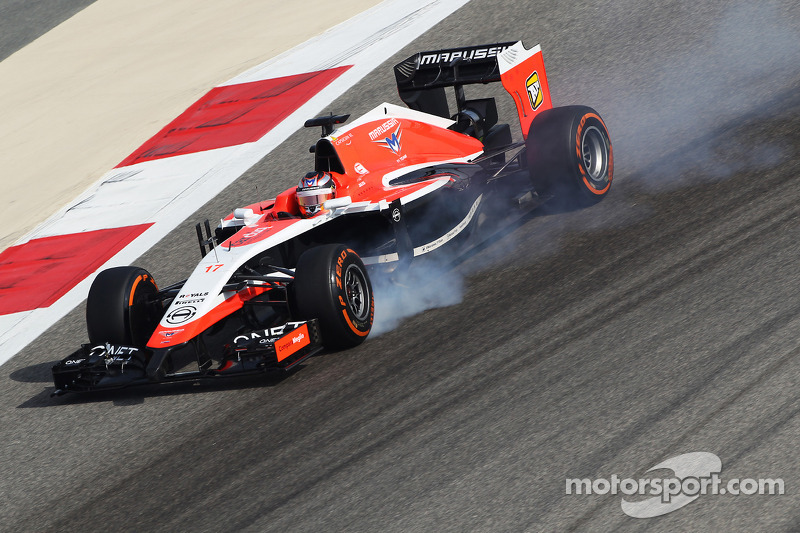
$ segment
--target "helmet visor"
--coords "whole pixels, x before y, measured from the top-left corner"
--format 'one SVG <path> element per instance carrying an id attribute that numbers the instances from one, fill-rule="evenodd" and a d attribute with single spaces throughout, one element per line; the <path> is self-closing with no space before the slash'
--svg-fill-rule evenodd
<path id="1" fill-rule="evenodd" d="M 333 189 L 314 189 L 316 190 L 302 191 L 298 191 L 296 196 L 299 206 L 304 207 L 321 206 L 326 201 L 333 198 Z"/>

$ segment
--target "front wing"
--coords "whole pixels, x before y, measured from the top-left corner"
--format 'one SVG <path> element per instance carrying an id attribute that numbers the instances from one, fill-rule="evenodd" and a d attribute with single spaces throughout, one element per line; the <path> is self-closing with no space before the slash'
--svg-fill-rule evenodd
<path id="1" fill-rule="evenodd" d="M 202 350 L 198 349 L 197 370 L 163 373 L 155 379 L 148 377 L 147 366 L 154 357 L 162 359 L 169 354 L 152 349 L 108 344 L 94 346 L 85 344 L 78 350 L 52 367 L 53 378 L 56 389 L 52 396 L 61 395 L 70 392 L 85 392 L 164 382 L 172 382 L 226 377 L 262 373 L 274 370 L 288 370 L 322 349 L 321 336 L 317 319 L 288 324 L 279 337 L 267 337 L 253 333 L 240 336 L 226 350 L 218 367 L 214 369 L 212 359 L 202 356 Z M 166 352 L 176 347 L 162 349 Z"/>

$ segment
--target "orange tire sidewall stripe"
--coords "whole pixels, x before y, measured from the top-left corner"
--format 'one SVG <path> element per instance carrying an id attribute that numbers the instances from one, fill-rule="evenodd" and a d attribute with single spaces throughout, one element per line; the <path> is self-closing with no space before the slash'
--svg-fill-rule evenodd
<path id="1" fill-rule="evenodd" d="M 339 299 L 344 308 L 342 310 L 343 315 L 347 324 L 352 331 L 359 336 L 366 337 L 372 329 L 370 328 L 363 332 L 357 328 L 348 315 L 346 304 L 340 293 Z M 348 247 L 343 253 L 338 256 L 337 260 L 340 259 L 342 263 L 350 253 L 355 254 L 356 252 Z M 343 272 L 337 271 L 337 281 L 341 279 Z M 374 301 L 371 301 L 371 314 L 374 313 Z M 342 269 L 341 268 L 341 264 L 337 265 Z"/>
<path id="2" fill-rule="evenodd" d="M 154 286 L 158 291 L 158 288 L 154 280 L 150 276 L 146 275 L 141 275 L 136 278 L 133 284 L 130 292 L 129 301 L 129 306 L 133 306 L 134 296 L 136 291 L 136 287 L 137 287 L 140 281 L 144 281 L 149 280 Z"/>
<path id="3" fill-rule="evenodd" d="M 136 289 L 140 281 L 144 279 L 144 275 L 139 275 L 135 280 L 132 286 L 129 297 L 129 307 L 133 305 Z"/>
<path id="4" fill-rule="evenodd" d="M 356 328 L 356 327 L 352 322 L 348 314 L 346 309 L 343 309 L 342 312 L 346 322 L 352 331 L 356 334 L 363 337 L 367 336 L 369 333 L 371 328 L 363 332 Z"/>
<path id="5" fill-rule="evenodd" d="M 579 164 L 579 168 L 582 175 L 583 182 L 591 193 L 598 195 L 603 195 L 609 190 L 613 177 L 613 148 L 609 139 L 608 146 L 609 150 L 608 173 L 608 183 L 606 187 L 601 190 L 592 187 L 587 179 L 583 165 Z M 577 130 L 576 137 L 576 150 L 579 160 L 582 158 L 580 147 L 581 134 L 587 118 L 596 118 L 602 125 L 607 139 L 608 139 L 607 128 L 603 120 L 599 115 L 592 113 L 588 113 L 582 117 L 581 121 Z"/>

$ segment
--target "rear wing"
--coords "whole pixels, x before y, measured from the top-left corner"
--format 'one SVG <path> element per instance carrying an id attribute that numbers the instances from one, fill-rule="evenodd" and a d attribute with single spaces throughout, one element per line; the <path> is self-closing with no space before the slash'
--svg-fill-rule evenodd
<path id="1" fill-rule="evenodd" d="M 454 87 L 458 112 L 465 110 L 467 101 L 462 86 L 472 84 L 485 84 L 500 81 L 512 97 L 517 107 L 523 136 L 527 136 L 533 117 L 541 111 L 552 107 L 540 45 L 529 50 L 519 41 L 424 52 L 420 52 L 408 58 L 394 67 L 399 96 L 409 108 L 448 118 L 451 116 L 445 92 L 445 87 Z"/>

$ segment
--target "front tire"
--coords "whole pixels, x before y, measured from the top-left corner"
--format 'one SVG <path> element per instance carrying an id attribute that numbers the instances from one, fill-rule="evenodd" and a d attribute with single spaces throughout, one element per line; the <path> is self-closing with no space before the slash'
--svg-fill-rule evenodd
<path id="1" fill-rule="evenodd" d="M 374 299 L 371 285 L 365 266 L 355 251 L 339 244 L 329 244 L 312 248 L 303 253 L 298 261 L 291 290 L 293 303 L 298 319 L 307 320 L 315 318 L 319 320 L 323 345 L 329 349 L 342 349 L 356 346 L 364 341 L 370 332 L 374 317 Z"/>
<path id="2" fill-rule="evenodd" d="M 526 141 L 526 148 L 531 180 L 536 191 L 541 194 L 551 195 L 574 202 L 582 206 L 594 204 L 603 198 L 609 191 L 613 177 L 613 151 L 608 131 L 602 119 L 594 109 L 584 106 L 566 106 L 549 109 L 536 116 L 532 122 Z"/>
<path id="3" fill-rule="evenodd" d="M 130 266 L 110 268 L 100 272 L 92 284 L 87 300 L 86 315 L 87 329 L 90 342 L 95 345 L 106 343 L 144 348 L 163 315 L 163 308 L 159 302 L 152 301 L 152 296 L 158 292 L 158 288 L 151 274 L 142 268 Z"/>

